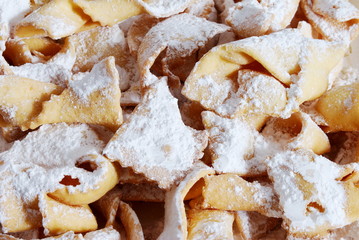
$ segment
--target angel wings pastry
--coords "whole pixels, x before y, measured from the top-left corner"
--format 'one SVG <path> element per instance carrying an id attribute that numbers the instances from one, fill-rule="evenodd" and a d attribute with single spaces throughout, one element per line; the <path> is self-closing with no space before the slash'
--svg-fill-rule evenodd
<path id="1" fill-rule="evenodd" d="M 359 175 L 359 67 L 353 59 L 358 58 L 359 6 L 355 0 L 49 0 L 0 0 L 0 239 L 25 240 L 29 239 L 98 240 L 196 240 L 201 239 L 224 240 L 320 240 L 358 239 L 359 217 L 358 189 Z"/>

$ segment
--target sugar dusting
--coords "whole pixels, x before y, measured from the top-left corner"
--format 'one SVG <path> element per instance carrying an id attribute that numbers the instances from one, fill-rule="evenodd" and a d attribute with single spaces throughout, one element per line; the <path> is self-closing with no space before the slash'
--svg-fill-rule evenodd
<path id="1" fill-rule="evenodd" d="M 305 150 L 294 151 L 288 151 L 276 154 L 273 158 L 267 161 L 268 169 L 268 173 L 274 182 L 274 187 L 276 192 L 280 198 L 280 204 L 284 211 L 284 217 L 289 222 L 289 231 L 302 232 L 310 232 L 321 226 L 326 225 L 331 228 L 335 228 L 343 226 L 349 223 L 346 216 L 346 195 L 344 187 L 335 179 L 340 177 L 341 169 L 336 164 L 321 156 L 315 155 Z M 299 175 L 305 181 L 313 185 L 314 190 L 306 189 L 312 193 L 309 195 L 303 192 L 297 181 Z M 315 208 L 309 207 L 312 202 L 317 203 L 325 209 L 323 213 Z"/>
<path id="2" fill-rule="evenodd" d="M 40 63 L 27 63 L 20 66 L 10 66 L 10 68 L 14 74 L 21 77 L 28 78 L 39 81 L 44 82 L 56 84 L 65 87 L 70 78 L 72 74 L 69 69 L 67 69 L 62 66 L 57 64 L 47 63 L 48 64 Z"/>
<path id="3" fill-rule="evenodd" d="M 121 165 L 125 167 L 131 166 L 135 171 L 143 173 L 150 179 L 159 182 L 161 187 L 167 187 L 182 174 L 181 172 L 188 170 L 196 160 L 202 156 L 202 151 L 207 142 L 206 133 L 189 128 L 183 124 L 176 100 L 171 94 L 164 79 L 160 79 L 145 95 L 143 100 L 129 117 L 128 121 L 123 124 L 108 144 L 104 150 L 104 154 L 111 159 L 120 161 Z M 165 176 L 159 175 L 158 172 L 164 172 Z"/>
<path id="4" fill-rule="evenodd" d="M 341 86 L 350 85 L 354 83 L 359 82 L 359 69 L 348 66 L 344 67 L 335 80 L 333 84 L 333 87 L 337 87 Z"/>
<path id="5" fill-rule="evenodd" d="M 47 10 L 48 11 L 44 10 L 45 14 L 41 13 L 40 8 L 37 9 L 32 12 L 23 19 L 18 26 L 23 26 L 37 24 L 36 28 L 38 28 L 49 32 L 46 33 L 54 39 L 59 39 L 70 35 L 76 32 L 80 28 L 79 24 L 80 16 L 73 17 L 74 15 L 67 16 L 66 13 L 60 11 L 67 10 L 71 9 L 65 9 L 60 7 L 61 5 L 55 8 L 56 4 L 53 4 L 51 10 L 53 15 L 49 14 L 49 6 Z"/>
<path id="6" fill-rule="evenodd" d="M 13 175 L 12 179 L 5 179 L 5 181 L 12 181 L 16 192 L 23 201 L 27 202 L 31 202 L 40 194 L 54 191 L 57 189 L 65 187 L 65 185 L 59 184 L 66 174 L 73 178 L 77 178 L 81 184 L 77 186 L 66 186 L 71 191 L 75 190 L 85 191 L 94 187 L 105 169 L 97 169 L 93 172 L 88 172 L 83 169 L 75 167 L 77 161 L 82 157 L 89 154 L 99 155 L 103 147 L 103 142 L 99 140 L 95 132 L 85 124 L 77 125 L 56 124 L 54 125 L 44 125 L 36 131 L 29 133 L 22 141 L 15 141 L 12 147 L 7 151 L 0 153 L 0 159 L 3 163 L 0 167 L 0 171 L 3 173 L 10 171 Z M 104 161 L 104 159 L 99 158 L 95 161 Z M 6 197 L 6 192 L 1 194 Z"/>
<path id="7" fill-rule="evenodd" d="M 255 36 L 259 36 L 269 32 L 273 32 L 281 30 L 288 26 L 294 15 L 299 5 L 299 0 L 266 0 L 262 1 L 252 0 L 246 0 L 236 3 L 230 7 L 225 9 L 226 21 L 230 25 L 243 37 Z"/>
<path id="8" fill-rule="evenodd" d="M 177 1 L 169 0 L 135 0 L 144 7 L 148 13 L 158 18 L 168 17 L 175 14 L 179 13 L 183 11 L 191 4 L 192 0 L 175 0 Z"/>
<path id="9" fill-rule="evenodd" d="M 221 117 L 211 112 L 203 112 L 202 117 L 209 135 L 209 147 L 213 153 L 212 159 L 213 161 L 213 168 L 219 173 L 236 173 L 242 175 L 257 175 L 266 172 L 266 166 L 264 161 L 277 153 L 287 149 L 296 148 L 292 144 L 288 144 L 294 137 L 282 131 L 278 131 L 272 123 L 273 121 L 269 120 L 261 133 L 256 130 L 244 119 L 239 118 L 235 119 L 229 119 Z"/>
<path id="10" fill-rule="evenodd" d="M 30 10 L 30 0 L 3 0 L 1 1 L 0 2 L 0 24 L 2 23 L 7 25 L 9 30 L 11 30 Z"/>
<path id="11" fill-rule="evenodd" d="M 102 90 L 107 91 L 110 85 L 114 81 L 119 80 L 113 78 L 108 69 L 106 63 L 108 59 L 105 59 L 100 62 L 94 66 L 90 72 L 78 73 L 74 75 L 72 81 L 69 82 L 69 86 L 74 93 L 82 100 L 86 101 L 91 94 L 97 91 Z M 113 58 L 110 59 L 114 62 Z M 105 93 L 106 96 L 106 92 Z"/>
<path id="12" fill-rule="evenodd" d="M 228 61 L 233 64 L 238 64 L 237 61 L 244 61 L 235 58 L 229 53 L 221 53 L 228 49 L 236 49 L 236 51 L 253 56 L 272 76 L 289 87 L 285 88 L 286 94 L 281 99 L 287 98 L 284 109 L 275 109 L 267 114 L 274 115 L 280 115 L 281 117 L 288 118 L 290 114 L 299 110 L 299 106 L 303 101 L 308 100 L 310 93 L 307 86 L 310 79 L 308 72 L 313 71 L 313 67 L 310 63 L 315 62 L 324 64 L 325 59 L 316 57 L 327 54 L 333 59 L 333 65 L 336 59 L 339 61 L 342 53 L 344 55 L 345 46 L 341 44 L 315 39 L 306 38 L 298 29 L 285 29 L 284 30 L 260 37 L 252 37 L 215 47 L 206 54 L 207 60 L 213 55 L 215 59 L 217 53 L 223 54 L 223 65 Z M 235 117 L 242 105 L 246 105 L 246 99 L 250 100 L 249 105 L 254 107 L 247 107 L 246 111 L 254 109 L 260 102 L 258 100 L 262 94 L 258 91 L 263 87 L 260 80 L 261 76 L 257 77 L 257 81 L 250 82 L 250 91 L 244 91 L 244 98 L 242 93 L 235 88 L 234 81 L 226 76 L 222 76 L 220 71 L 212 72 L 205 74 L 202 72 L 200 77 L 196 77 L 197 71 L 202 71 L 202 65 L 197 63 L 189 78 L 191 83 L 186 82 L 182 92 L 186 96 L 193 100 L 199 101 L 205 108 L 213 110 L 220 114 L 230 117 Z M 278 87 L 265 87 L 265 93 L 272 93 L 272 96 L 279 96 L 284 94 L 276 92 L 282 84 L 278 83 Z M 321 69 L 317 71 L 321 74 L 321 78 L 317 80 L 324 86 L 328 80 L 325 71 Z M 263 109 L 256 109 L 262 111 L 268 102 L 262 101 Z M 336 56 L 334 51 L 328 49 L 335 49 L 338 53 Z M 275 104 L 274 108 L 279 107 Z M 295 71 L 298 68 L 299 72 Z M 194 88 L 192 92 L 192 85 Z"/>
<path id="13" fill-rule="evenodd" d="M 106 228 L 95 231 L 90 232 L 85 234 L 84 237 L 85 240 L 95 240 L 99 239 L 108 240 L 120 240 L 121 238 L 120 233 L 116 230 L 111 227 L 106 227 Z"/>
<path id="14" fill-rule="evenodd" d="M 317 31 L 323 35 L 325 39 L 332 41 L 341 41 L 349 43 L 353 39 L 359 34 L 359 10 L 355 6 L 348 1 L 328 0 L 317 0 L 312 2 L 308 0 L 306 0 L 301 3 L 307 18 L 312 22 Z"/>

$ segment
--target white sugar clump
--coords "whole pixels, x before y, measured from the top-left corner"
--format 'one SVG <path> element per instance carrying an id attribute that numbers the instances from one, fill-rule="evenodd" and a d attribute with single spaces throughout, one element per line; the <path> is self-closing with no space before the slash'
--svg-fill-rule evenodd
<path id="1" fill-rule="evenodd" d="M 142 102 L 137 107 L 127 121 L 122 125 L 103 151 L 105 155 L 114 161 L 119 161 L 123 167 L 132 167 L 135 172 L 143 173 L 147 178 L 159 182 L 160 188 L 167 188 L 187 170 L 203 155 L 202 151 L 207 143 L 207 136 L 205 132 L 195 130 L 186 126 L 182 121 L 176 98 L 172 97 L 165 80 L 161 78 L 145 95 Z"/>
<path id="2" fill-rule="evenodd" d="M 10 28 L 8 29 L 10 29 L 18 23 L 30 10 L 30 0 L 1 0 L 0 3 L 0 24 L 7 24 Z"/>
<path id="3" fill-rule="evenodd" d="M 284 29 L 284 30 L 260 37 L 252 37 L 229 43 L 212 48 L 195 66 L 185 84 L 182 93 L 189 98 L 200 102 L 205 108 L 213 110 L 222 115 L 233 118 L 242 111 L 262 112 L 274 116 L 280 115 L 284 118 L 288 118 L 290 114 L 299 110 L 299 106 L 302 102 L 316 98 L 326 90 L 330 68 L 335 66 L 344 54 L 346 46 L 339 43 L 307 38 L 297 29 Z M 232 79 L 223 75 L 228 73 L 206 69 L 202 65 L 211 58 L 216 59 L 220 55 L 222 59 L 220 63 L 227 67 L 234 65 L 244 69 L 238 61 L 248 64 L 249 62 L 234 56 L 226 49 L 234 49 L 239 53 L 251 56 L 271 73 L 271 77 L 263 75 L 254 78 L 245 86 L 240 83 L 238 88 Z M 314 81 L 309 73 L 314 71 L 318 73 L 316 87 L 311 87 L 309 81 Z M 278 105 L 271 106 L 267 99 L 269 97 L 275 97 Z M 322 68 L 314 68 L 315 64 L 323 64 L 328 63 Z M 299 73 L 292 70 L 300 68 Z M 285 84 L 289 88 L 284 88 L 281 84 Z M 234 74 L 236 69 L 232 69 Z"/>
<path id="4" fill-rule="evenodd" d="M 32 201 L 41 193 L 51 192 L 64 187 L 60 182 L 66 175 L 79 179 L 80 185 L 76 186 L 67 186 L 70 191 L 76 189 L 82 191 L 89 189 L 94 188 L 104 170 L 103 168 L 99 168 L 92 172 L 88 172 L 81 168 L 74 167 L 80 158 L 89 154 L 94 154 L 99 155 L 104 145 L 102 141 L 98 139 L 96 133 L 85 124 L 73 125 L 62 124 L 44 125 L 36 131 L 29 133 L 22 141 L 15 141 L 12 147 L 7 151 L 0 153 L 0 160 L 3 164 L 0 167 L 0 172 L 4 173 L 9 171 L 13 179 L 7 178 L 6 181 L 12 181 L 14 186 L 15 190 L 24 201 Z M 100 157 L 98 161 L 104 161 Z"/>

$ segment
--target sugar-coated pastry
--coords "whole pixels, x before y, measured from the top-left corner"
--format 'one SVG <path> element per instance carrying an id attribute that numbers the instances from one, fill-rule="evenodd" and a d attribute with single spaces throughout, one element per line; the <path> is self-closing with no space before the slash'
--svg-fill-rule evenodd
<path id="1" fill-rule="evenodd" d="M 270 74 L 282 83 L 287 86 L 287 103 L 283 113 L 285 115 L 298 109 L 300 104 L 306 101 L 318 98 L 325 92 L 328 86 L 328 76 L 330 72 L 342 58 L 346 50 L 346 44 L 333 43 L 322 40 L 311 39 L 307 38 L 298 29 L 287 29 L 264 36 L 258 37 L 253 37 L 217 46 L 211 50 L 201 58 L 192 71 L 185 83 L 182 93 L 188 98 L 194 101 L 200 102 L 204 108 L 215 111 L 220 115 L 233 118 L 237 116 L 239 111 L 237 101 L 233 101 L 232 96 L 237 94 L 238 90 L 236 79 L 238 70 L 252 66 L 266 74 Z M 281 91 L 276 88 L 271 91 Z"/>
<path id="2" fill-rule="evenodd" d="M 141 173 L 147 177 L 150 181 L 154 181 L 158 184 L 160 188 L 168 189 L 180 179 L 184 177 L 187 171 L 190 170 L 194 163 L 203 156 L 202 152 L 207 144 L 207 134 L 203 131 L 198 131 L 184 125 L 178 108 L 177 101 L 171 94 L 166 83 L 165 79 L 158 79 L 147 91 L 142 101 L 136 108 L 130 117 L 117 131 L 114 137 L 112 138 L 103 151 L 104 155 L 113 161 L 119 162 L 124 167 L 130 167 L 137 173 Z M 185 153 L 182 149 L 186 149 Z"/>
<path id="3" fill-rule="evenodd" d="M 88 15 L 83 14 L 79 7 L 71 0 L 54 0 L 45 4 L 36 10 L 31 13 L 19 22 L 16 27 L 15 34 L 18 37 L 41 37 L 48 36 L 54 39 L 59 39 L 70 35 L 78 31 L 89 19 Z"/>

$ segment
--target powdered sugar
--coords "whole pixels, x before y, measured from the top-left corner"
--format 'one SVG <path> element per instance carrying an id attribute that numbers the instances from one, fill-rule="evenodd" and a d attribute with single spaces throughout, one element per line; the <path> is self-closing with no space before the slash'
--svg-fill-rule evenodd
<path id="1" fill-rule="evenodd" d="M 121 240 L 120 233 L 111 227 L 108 227 L 106 228 L 91 232 L 85 234 L 84 237 L 85 240 L 95 240 L 99 239 L 108 240 Z"/>
<path id="2" fill-rule="evenodd" d="M 9 26 L 9 30 L 22 19 L 25 15 L 27 13 L 30 11 L 30 0 L 3 0 L 1 1 L 0 2 L 0 23 L 3 23 Z"/>
<path id="3" fill-rule="evenodd" d="M 299 4 L 299 0 L 267 0 L 259 2 L 255 0 L 245 0 L 237 3 L 233 6 L 227 9 L 226 10 L 226 22 L 231 25 L 234 29 L 241 37 L 258 36 L 271 32 L 278 31 L 288 26 L 296 11 Z"/>
<path id="4" fill-rule="evenodd" d="M 306 0 L 302 2 L 302 6 L 306 16 L 320 34 L 322 34 L 324 38 L 333 41 L 342 41 L 347 43 L 347 44 L 359 34 L 359 10 L 347 0 L 343 1 L 333 0 L 318 0 L 314 1 Z"/>
<path id="5" fill-rule="evenodd" d="M 323 225 L 327 225 L 333 228 L 344 226 L 349 223 L 346 217 L 345 207 L 346 205 L 346 194 L 344 188 L 336 179 L 340 177 L 340 169 L 336 164 L 325 158 L 305 151 L 300 151 L 294 152 L 289 151 L 276 154 L 273 158 L 267 161 L 270 176 L 274 182 L 274 187 L 276 192 L 280 198 L 280 204 L 284 211 L 284 216 L 289 226 L 290 232 L 314 232 Z M 301 178 L 308 183 L 312 185 L 314 189 L 306 189 L 302 182 L 298 182 L 298 178 Z M 309 208 L 312 201 L 325 209 L 323 211 L 313 208 Z M 309 191 L 310 195 L 307 194 L 303 191 Z"/>
<path id="6" fill-rule="evenodd" d="M 10 68 L 14 74 L 21 77 L 28 78 L 39 81 L 51 83 L 65 87 L 67 83 L 71 77 L 72 73 L 67 69 L 59 65 L 50 63 L 45 64 L 41 63 L 37 63 L 33 64 L 31 63 L 27 63 L 20 66 L 11 66 Z"/>
<path id="7" fill-rule="evenodd" d="M 300 103 L 313 99 L 323 94 L 327 87 L 329 72 L 345 54 L 346 45 L 321 40 L 309 39 L 302 35 L 298 29 L 285 29 L 281 31 L 260 37 L 252 37 L 218 46 L 210 50 L 195 66 L 185 83 L 182 93 L 191 100 L 200 102 L 206 108 L 215 111 L 223 116 L 232 118 L 242 112 L 246 113 L 254 110 L 274 116 L 289 117 L 292 112 L 298 111 Z M 233 74 L 242 66 L 252 62 L 248 55 L 252 57 L 270 72 L 274 78 L 261 74 L 248 74 L 252 78 L 246 86 L 241 83 L 237 95 L 234 80 L 227 76 Z M 223 72 L 204 67 L 205 63 L 209 63 L 213 61 L 213 67 L 226 68 Z M 314 64 L 325 64 L 325 68 L 316 68 Z M 313 87 L 313 71 L 318 76 Z M 273 78 L 278 79 L 281 83 L 290 86 L 286 89 Z M 254 108 L 259 102 L 262 106 L 258 109 Z M 275 101 L 266 101 L 275 97 Z M 241 78 L 246 74 L 240 73 Z M 242 92 L 240 88 L 245 88 Z M 236 54 L 231 53 L 235 50 Z M 261 81 L 264 77 L 265 82 Z M 256 92 L 259 88 L 261 91 Z"/>
<path id="8" fill-rule="evenodd" d="M 348 66 L 347 66 L 343 68 L 343 69 L 339 74 L 335 80 L 333 84 L 333 88 L 336 87 L 348 85 L 350 85 L 359 81 L 359 69 Z"/>
<path id="9" fill-rule="evenodd" d="M 83 156 L 90 154 L 98 155 L 103 146 L 103 142 L 99 140 L 95 132 L 90 129 L 86 124 L 69 126 L 65 124 L 57 124 L 55 125 L 44 125 L 38 130 L 28 134 L 22 141 L 16 141 L 12 147 L 7 151 L 0 153 L 0 158 L 3 163 L 0 169 L 1 172 L 10 171 L 15 190 L 24 201 L 32 201 L 41 193 L 51 192 L 66 186 L 60 183 L 64 176 L 68 175 L 79 180 L 80 185 L 76 186 L 67 186 L 68 190 L 75 190 L 85 191 L 94 187 L 105 170 L 100 168 L 91 173 L 79 168 L 75 167 L 77 161 Z M 106 159 L 99 158 L 95 161 L 106 161 Z M 5 180 L 10 182 L 10 179 Z"/>
<path id="10" fill-rule="evenodd" d="M 260 239 L 258 238 L 264 235 L 275 226 L 272 222 L 278 221 L 279 224 L 279 220 L 274 220 L 273 218 L 269 218 L 263 215 L 256 212 L 242 211 L 238 211 L 236 212 L 235 213 L 236 223 L 239 228 L 241 232 L 241 235 L 246 239 Z M 281 239 L 277 239 L 275 240 L 279 240 Z M 263 238 L 266 239 L 268 238 Z"/>
<path id="11" fill-rule="evenodd" d="M 104 154 L 114 161 L 119 161 L 123 167 L 131 167 L 137 172 L 143 173 L 147 177 L 158 182 L 161 188 L 167 188 L 187 170 L 191 167 L 195 160 L 199 159 L 202 155 L 202 151 L 207 144 L 207 138 L 205 133 L 190 128 L 184 125 L 181 118 L 176 99 L 171 95 L 164 79 L 161 79 L 146 93 L 141 103 L 135 110 L 129 118 L 119 129 L 114 137 L 108 144 L 104 150 Z"/>
<path id="12" fill-rule="evenodd" d="M 349 0 L 313 0 L 313 10 L 318 13 L 322 15 L 324 15 L 336 20 L 343 22 L 355 19 L 359 19 L 359 10 L 355 8 L 355 6 L 351 4 Z"/>
<path id="13" fill-rule="evenodd" d="M 257 175 L 265 172 L 266 168 L 264 162 L 265 159 L 286 148 L 288 143 L 281 137 L 276 138 L 272 136 L 270 128 L 265 128 L 262 135 L 252 127 L 249 124 L 245 119 L 229 119 L 218 116 L 210 112 L 204 112 L 202 115 L 204 123 L 209 134 L 209 146 L 213 154 L 212 158 L 213 162 L 213 166 L 216 171 L 220 173 L 236 173 L 240 175 Z"/>
<path id="14" fill-rule="evenodd" d="M 214 152 L 213 167 L 217 172 L 224 173 L 233 172 L 241 174 L 248 174 L 250 169 L 246 160 L 253 154 L 254 140 L 254 129 L 251 129 L 248 124 L 237 119 L 234 120 L 222 118 L 211 112 L 203 112 L 202 117 L 209 134 L 210 140 L 210 149 Z"/>
<path id="15" fill-rule="evenodd" d="M 316 110 L 315 106 L 317 102 L 317 100 L 312 100 L 314 101 L 307 101 L 300 105 L 300 110 L 305 113 L 309 115 L 310 117 L 317 125 L 322 126 L 326 126 L 328 125 L 325 120 L 323 116 Z"/>
<path id="16" fill-rule="evenodd" d="M 32 26 L 43 31 L 34 34 L 49 36 L 54 39 L 58 39 L 69 36 L 77 31 L 86 21 L 84 17 L 77 13 L 75 8 L 72 2 L 68 1 L 50 1 L 50 2 L 37 9 L 32 12 L 21 21 L 17 27 L 16 32 L 20 31 L 22 27 Z"/>
<path id="17" fill-rule="evenodd" d="M 114 82 L 119 79 L 114 79 L 109 70 L 107 64 L 106 66 L 107 59 L 104 59 L 93 67 L 91 71 L 83 73 L 78 73 L 74 75 L 72 81 L 69 82 L 69 86 L 80 99 L 86 101 L 91 94 L 96 91 L 103 90 L 108 91 L 109 86 Z M 113 62 L 113 57 L 112 60 Z"/>
<path id="18" fill-rule="evenodd" d="M 112 27 L 98 27 L 85 31 L 70 36 L 68 41 L 74 45 L 76 54 L 76 61 L 73 68 L 75 72 L 90 70 L 92 66 L 108 56 L 114 56 L 116 60 L 116 64 L 120 65 L 121 67 L 125 67 L 119 63 L 126 62 L 128 57 L 126 40 L 123 32 L 118 26 L 117 24 Z"/>
<path id="19" fill-rule="evenodd" d="M 214 6 L 214 1 L 212 0 L 195 0 L 197 1 L 192 1 L 192 4 L 187 8 L 185 12 L 192 14 L 196 16 L 205 18 L 208 20 L 215 22 L 217 21 L 217 11 L 215 7 Z"/>
<path id="20" fill-rule="evenodd" d="M 135 0 L 144 7 L 148 13 L 158 18 L 168 17 L 175 14 L 179 13 L 183 11 L 189 6 L 192 1 L 193 0 L 175 0 L 177 1 L 169 0 Z"/>
<path id="21" fill-rule="evenodd" d="M 18 106 L 14 105 L 10 107 L 11 106 L 6 106 L 2 105 L 1 107 L 0 105 L 0 110 L 6 115 L 2 116 L 4 119 L 9 121 L 14 120 L 17 114 L 18 110 Z"/>
<path id="22" fill-rule="evenodd" d="M 194 184 L 200 179 L 205 176 L 209 174 L 213 174 L 213 170 L 202 163 L 198 162 L 190 173 L 186 177 L 178 186 L 173 188 L 166 193 L 165 208 L 165 220 L 163 232 L 161 234 L 158 238 L 158 240 L 166 240 L 170 239 L 177 240 L 186 239 L 188 231 L 187 226 L 187 220 L 185 210 L 184 199 L 186 195 Z"/>
<path id="23" fill-rule="evenodd" d="M 235 92 L 234 91 L 234 84 L 230 81 L 221 81 L 223 82 L 216 81 L 216 79 L 210 75 L 205 75 L 204 77 L 197 79 L 196 86 L 195 84 L 196 89 L 192 89 L 192 90 L 197 91 L 201 91 L 201 89 L 205 89 L 208 93 L 208 98 L 204 97 L 200 101 L 203 106 L 207 108 L 211 108 L 211 106 L 214 106 L 223 107 L 222 103 L 228 98 L 229 93 Z"/>
<path id="24" fill-rule="evenodd" d="M 74 49 L 68 49 L 65 51 L 61 51 L 59 52 L 48 61 L 48 64 L 53 64 L 57 66 L 60 66 L 65 69 L 70 71 L 73 67 L 76 60 L 76 56 L 74 51 L 72 50 Z"/>
<path id="25" fill-rule="evenodd" d="M 207 239 L 208 240 L 227 239 L 231 239 L 233 235 L 233 225 L 234 217 L 231 212 L 216 210 L 190 210 L 187 212 L 189 224 L 189 228 L 188 239 L 197 240 Z"/>
<path id="26" fill-rule="evenodd" d="M 259 113 L 273 115 L 280 115 L 286 104 L 287 98 L 285 88 L 276 79 L 266 75 L 250 71 L 243 71 L 239 70 L 238 75 L 239 89 L 234 93 L 230 92 L 228 96 L 222 104 L 216 108 L 216 112 L 222 115 L 233 117 L 241 111 L 248 114 L 257 114 Z M 271 98 L 271 102 L 267 100 Z"/>
<path id="27" fill-rule="evenodd" d="M 266 209 L 266 214 L 267 216 L 276 217 L 282 217 L 282 213 L 278 210 L 276 205 L 278 200 L 276 196 L 272 185 L 268 184 L 260 184 L 260 183 L 256 181 L 252 183 L 253 189 L 255 189 L 258 191 L 254 191 L 253 198 L 256 203 L 260 205 Z"/>
<path id="28" fill-rule="evenodd" d="M 46 240 L 84 240 L 83 236 L 81 235 L 83 234 L 76 234 L 72 231 L 69 231 L 59 236 L 51 237 L 47 237 Z"/>

